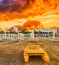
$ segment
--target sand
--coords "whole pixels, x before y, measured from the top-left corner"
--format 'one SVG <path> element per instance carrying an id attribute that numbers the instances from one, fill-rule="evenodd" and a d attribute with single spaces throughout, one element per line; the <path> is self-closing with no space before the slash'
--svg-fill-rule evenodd
<path id="1" fill-rule="evenodd" d="M 28 63 L 25 63 L 23 57 L 23 46 L 25 48 L 28 43 L 29 45 L 28 41 L 17 41 L 19 42 L 10 41 L 0 42 L 0 65 L 59 65 L 59 42 L 55 41 L 57 42 L 53 41 L 41 40 L 39 40 L 38 44 L 39 42 L 41 46 L 43 49 L 46 44 L 47 46 L 46 51 L 48 54 L 50 58 L 50 62 L 48 62 L 48 63 L 43 61 L 41 58 L 42 57 L 36 57 L 38 56 L 34 57 L 35 56 L 31 57 L 30 58 L 30 59 Z M 26 42 L 27 42 L 27 43 L 26 44 Z"/>

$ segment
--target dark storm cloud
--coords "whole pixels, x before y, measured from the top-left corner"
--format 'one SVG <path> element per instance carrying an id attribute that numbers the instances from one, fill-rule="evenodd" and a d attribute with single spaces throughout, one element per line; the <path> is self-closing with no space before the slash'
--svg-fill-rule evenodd
<path id="1" fill-rule="evenodd" d="M 0 2 L 0 10 L 1 12 L 5 11 L 3 12 L 8 11 L 12 11 L 21 9 L 26 5 L 22 6 L 22 2 L 20 1 L 23 1 L 23 3 L 27 0 L 18 0 L 19 2 L 12 0 L 4 0 Z"/>
<path id="2" fill-rule="evenodd" d="M 0 12 L 11 11 L 20 11 L 25 8 L 30 4 L 30 0 L 1 0 L 0 3 Z M 31 0 L 33 1 L 35 0 Z"/>

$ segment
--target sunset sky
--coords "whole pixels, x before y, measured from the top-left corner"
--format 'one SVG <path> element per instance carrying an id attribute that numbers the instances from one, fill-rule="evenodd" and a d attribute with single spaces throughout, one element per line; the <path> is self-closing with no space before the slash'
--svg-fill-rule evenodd
<path id="1" fill-rule="evenodd" d="M 32 19 L 35 23 L 35 20 L 40 22 L 44 27 L 42 28 L 50 28 L 59 27 L 59 0 L 0 0 L 0 28 L 4 30 L 7 29 L 16 25 L 21 25 L 22 27 L 24 23 L 28 21 L 32 21 Z M 32 24 L 31 22 L 30 24 Z"/>

